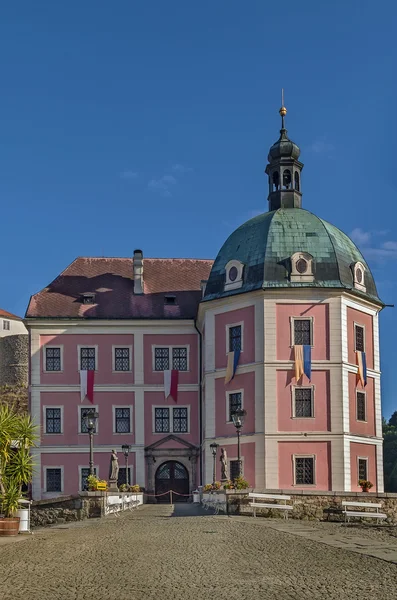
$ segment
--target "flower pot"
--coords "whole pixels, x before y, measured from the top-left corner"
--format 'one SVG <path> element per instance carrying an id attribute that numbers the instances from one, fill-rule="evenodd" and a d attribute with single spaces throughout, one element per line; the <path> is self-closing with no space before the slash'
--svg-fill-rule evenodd
<path id="1" fill-rule="evenodd" d="M 0 519 L 0 536 L 14 536 L 18 535 L 19 531 L 20 518 L 16 517 L 8 518 L 4 517 Z"/>
<path id="2" fill-rule="evenodd" d="M 369 488 L 362 487 L 362 492 L 369 492 Z"/>

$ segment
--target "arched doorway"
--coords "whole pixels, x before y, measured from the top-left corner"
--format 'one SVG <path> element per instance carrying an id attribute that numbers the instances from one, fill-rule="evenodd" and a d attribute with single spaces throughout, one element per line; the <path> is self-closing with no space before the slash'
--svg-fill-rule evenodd
<path id="1" fill-rule="evenodd" d="M 189 475 L 187 470 L 181 463 L 174 461 L 168 461 L 159 466 L 156 472 L 155 479 L 155 495 L 164 494 L 156 498 L 159 503 L 170 503 L 170 494 L 165 492 L 170 492 L 170 490 L 177 493 L 173 495 L 173 502 L 185 502 L 189 500 Z M 179 494 L 184 494 L 184 496 L 178 495 Z"/>

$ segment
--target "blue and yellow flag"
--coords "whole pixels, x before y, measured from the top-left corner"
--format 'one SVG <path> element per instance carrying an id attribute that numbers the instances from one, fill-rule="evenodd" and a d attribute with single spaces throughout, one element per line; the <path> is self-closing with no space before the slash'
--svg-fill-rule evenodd
<path id="1" fill-rule="evenodd" d="M 294 345 L 295 371 L 295 375 L 296 381 L 299 381 L 303 374 L 305 374 L 310 382 L 311 378 L 311 345 Z"/>
<path id="2" fill-rule="evenodd" d="M 237 367 L 239 359 L 240 354 L 240 350 L 234 350 L 236 351 L 229 352 L 227 355 L 227 367 L 225 379 L 225 384 L 229 383 L 234 377 Z"/>
<path id="3" fill-rule="evenodd" d="M 361 381 L 362 386 L 366 386 L 367 384 L 367 375 L 366 356 L 365 352 L 357 351 L 356 352 L 358 369 L 357 376 L 357 382 Z"/>

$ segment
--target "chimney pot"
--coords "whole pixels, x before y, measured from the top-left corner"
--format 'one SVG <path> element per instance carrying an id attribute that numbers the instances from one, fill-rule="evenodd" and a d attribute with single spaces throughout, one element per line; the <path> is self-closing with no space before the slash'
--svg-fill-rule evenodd
<path id="1" fill-rule="evenodd" d="M 144 286 L 143 277 L 143 252 L 139 249 L 134 250 L 133 264 L 134 286 L 134 294 L 140 295 L 144 293 L 143 284 Z"/>

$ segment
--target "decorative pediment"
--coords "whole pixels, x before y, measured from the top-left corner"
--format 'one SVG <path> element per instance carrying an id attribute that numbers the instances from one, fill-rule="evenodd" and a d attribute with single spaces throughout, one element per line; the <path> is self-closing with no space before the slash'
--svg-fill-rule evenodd
<path id="1" fill-rule="evenodd" d="M 168 448 L 173 448 L 178 449 L 178 448 L 195 450 L 197 447 L 189 442 L 177 436 L 171 434 L 161 439 L 146 447 L 145 451 L 157 450 L 165 448 L 170 449 Z"/>

